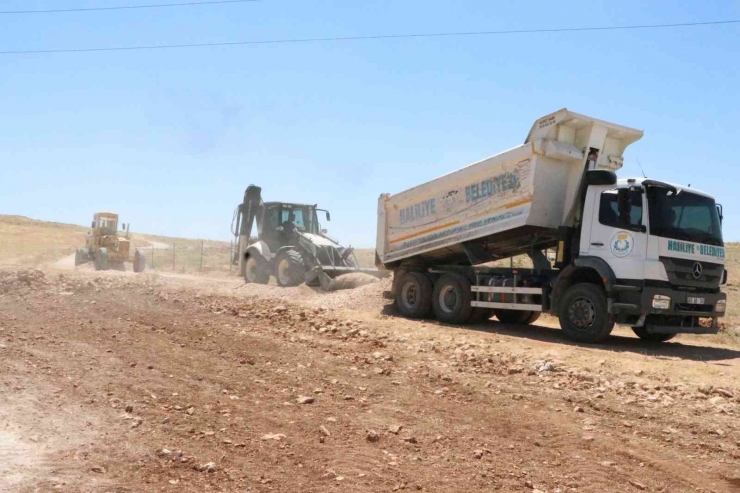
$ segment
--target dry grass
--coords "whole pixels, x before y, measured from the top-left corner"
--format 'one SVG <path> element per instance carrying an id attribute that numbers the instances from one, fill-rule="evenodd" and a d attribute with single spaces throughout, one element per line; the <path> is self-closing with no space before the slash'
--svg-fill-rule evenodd
<path id="1" fill-rule="evenodd" d="M 54 261 L 74 253 L 75 249 L 84 244 L 88 229 L 81 226 L 33 220 L 25 217 L 0 215 L 0 265 L 14 265 L 37 266 Z"/>

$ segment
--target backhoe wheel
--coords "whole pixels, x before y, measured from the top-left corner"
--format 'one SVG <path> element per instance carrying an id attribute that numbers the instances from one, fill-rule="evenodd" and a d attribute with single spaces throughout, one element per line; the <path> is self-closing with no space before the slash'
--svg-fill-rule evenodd
<path id="1" fill-rule="evenodd" d="M 85 263 L 88 260 L 87 255 L 87 251 L 84 249 L 77 249 L 75 253 L 75 267 Z"/>
<path id="2" fill-rule="evenodd" d="M 275 258 L 276 278 L 279 286 L 284 287 L 298 286 L 305 281 L 305 267 L 303 257 L 299 251 L 291 249 L 281 251 Z"/>
<path id="3" fill-rule="evenodd" d="M 473 297 L 471 290 L 471 284 L 469 280 L 463 276 L 456 274 L 445 274 L 436 281 L 434 288 L 432 299 L 432 305 L 435 314 L 440 321 L 453 324 L 463 324 L 468 323 L 473 312 L 473 308 L 471 304 Z"/>
<path id="4" fill-rule="evenodd" d="M 602 287 L 588 283 L 579 283 L 568 288 L 560 302 L 559 317 L 560 325 L 567 338 L 578 342 L 591 343 L 599 342 L 605 339 L 610 335 L 615 323 L 614 319 L 608 312 L 606 295 Z"/>
<path id="5" fill-rule="evenodd" d="M 246 258 L 244 273 L 244 278 L 246 283 L 268 284 L 270 274 L 266 268 L 264 260 L 257 256 L 259 254 L 253 254 Z"/>
<path id="6" fill-rule="evenodd" d="M 536 321 L 539 317 L 541 313 L 536 311 L 525 311 L 502 309 L 497 309 L 495 312 L 496 316 L 500 322 L 508 324 L 523 325 L 527 325 Z"/>
<path id="7" fill-rule="evenodd" d="M 94 264 L 95 270 L 107 270 L 108 266 L 108 254 L 106 248 L 99 248 L 94 254 Z"/>
<path id="8" fill-rule="evenodd" d="M 395 303 L 398 310 L 403 316 L 410 318 L 424 318 L 431 312 L 432 292 L 433 291 L 431 279 L 425 273 L 403 271 L 397 285 L 395 299 Z"/>
<path id="9" fill-rule="evenodd" d="M 144 251 L 136 249 L 134 257 L 133 269 L 135 273 L 139 273 L 143 272 L 146 268 L 146 257 Z"/>
<path id="10" fill-rule="evenodd" d="M 674 338 L 678 334 L 662 334 L 648 333 L 645 327 L 632 327 L 633 332 L 642 340 L 649 343 L 660 343 L 665 342 Z"/>

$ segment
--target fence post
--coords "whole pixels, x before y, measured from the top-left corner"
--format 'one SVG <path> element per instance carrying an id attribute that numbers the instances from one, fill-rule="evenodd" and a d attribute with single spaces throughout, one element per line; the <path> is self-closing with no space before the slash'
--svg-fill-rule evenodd
<path id="1" fill-rule="evenodd" d="M 175 270 L 175 259 L 176 245 L 173 241 L 173 254 L 172 267 L 173 273 Z"/>
<path id="2" fill-rule="evenodd" d="M 230 240 L 230 249 L 228 261 L 229 265 L 229 273 L 231 276 L 232 270 L 233 258 L 234 248 L 233 246 L 234 240 Z"/>
<path id="3" fill-rule="evenodd" d="M 204 244 L 204 240 L 202 240 L 201 242 L 201 246 L 200 265 L 200 269 L 202 272 L 203 266 L 203 254 Z"/>
<path id="4" fill-rule="evenodd" d="M 152 269 L 156 268 L 155 267 L 155 259 L 154 255 L 155 249 L 153 244 L 152 246 Z"/>

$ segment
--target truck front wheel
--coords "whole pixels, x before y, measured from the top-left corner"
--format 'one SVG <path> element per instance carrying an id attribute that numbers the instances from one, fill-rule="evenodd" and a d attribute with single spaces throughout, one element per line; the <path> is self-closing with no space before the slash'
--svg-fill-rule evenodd
<path id="1" fill-rule="evenodd" d="M 402 315 L 409 318 L 423 318 L 427 316 L 431 310 L 432 300 L 432 283 L 429 277 L 425 274 L 417 272 L 404 272 L 398 284 L 395 299 L 395 303 L 397 308 Z"/>
<path id="2" fill-rule="evenodd" d="M 106 248 L 100 248 L 94 252 L 94 265 L 95 269 L 100 271 L 108 269 L 108 254 Z"/>
<path id="3" fill-rule="evenodd" d="M 559 317 L 560 325 L 567 338 L 578 342 L 595 343 L 606 339 L 610 334 L 614 326 L 615 322 L 608 312 L 606 295 L 601 287 L 588 283 L 579 283 L 568 288 L 560 302 Z"/>
<path id="4" fill-rule="evenodd" d="M 435 314 L 440 321 L 454 324 L 465 324 L 470 320 L 473 310 L 471 304 L 473 300 L 470 281 L 466 278 L 457 274 L 445 274 L 435 283 L 432 298 L 432 305 Z"/>

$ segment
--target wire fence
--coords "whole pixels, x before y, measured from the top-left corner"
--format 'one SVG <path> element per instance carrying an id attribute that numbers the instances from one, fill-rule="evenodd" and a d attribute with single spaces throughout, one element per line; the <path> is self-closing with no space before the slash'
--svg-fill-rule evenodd
<path id="1" fill-rule="evenodd" d="M 147 269 L 152 271 L 171 272 L 190 274 L 227 275 L 235 273 L 235 268 L 232 263 L 234 248 L 233 242 L 229 243 L 217 241 L 199 240 L 185 240 L 171 243 L 154 242 L 151 246 L 142 248 L 147 257 Z"/>

